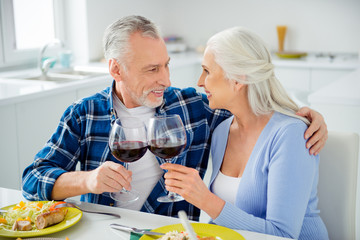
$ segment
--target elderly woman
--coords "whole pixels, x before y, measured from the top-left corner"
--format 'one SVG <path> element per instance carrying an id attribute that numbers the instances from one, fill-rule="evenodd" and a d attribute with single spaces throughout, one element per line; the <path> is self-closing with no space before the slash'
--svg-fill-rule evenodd
<path id="1" fill-rule="evenodd" d="M 211 37 L 207 44 L 202 65 L 203 72 L 197 84 L 205 89 L 211 109 L 227 109 L 234 115 L 218 126 L 213 133 L 211 148 L 213 168 L 209 189 L 202 181 L 197 170 L 174 164 L 163 164 L 162 168 L 168 170 L 165 176 L 166 188 L 183 196 L 185 200 L 205 211 L 212 219 L 213 223 L 235 229 L 240 229 L 299 239 L 329 239 L 326 228 L 318 213 L 317 204 L 318 200 L 317 192 L 319 157 L 309 153 L 303 136 L 308 124 L 306 119 L 297 115 L 298 107 L 289 97 L 274 74 L 274 69 L 269 52 L 259 37 L 243 28 L 236 27 L 221 32 Z"/>

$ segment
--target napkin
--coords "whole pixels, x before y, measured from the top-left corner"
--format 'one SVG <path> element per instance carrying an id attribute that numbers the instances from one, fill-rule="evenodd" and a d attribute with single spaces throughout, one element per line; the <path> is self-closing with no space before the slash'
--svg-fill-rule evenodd
<path id="1" fill-rule="evenodd" d="M 131 240 L 139 240 L 142 235 L 142 234 L 135 233 L 131 232 L 130 239 Z"/>

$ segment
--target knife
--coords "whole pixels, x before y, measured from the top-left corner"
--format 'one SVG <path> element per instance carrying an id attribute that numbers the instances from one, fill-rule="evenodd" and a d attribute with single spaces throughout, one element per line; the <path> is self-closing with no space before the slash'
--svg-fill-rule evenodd
<path id="1" fill-rule="evenodd" d="M 197 239 L 196 234 L 188 219 L 186 212 L 182 210 L 181 209 L 178 213 L 178 215 L 180 219 L 183 226 L 188 234 L 190 238 L 190 240 L 195 240 Z"/>
<path id="2" fill-rule="evenodd" d="M 122 230 L 126 231 L 131 232 L 142 234 L 149 235 L 166 235 L 163 233 L 156 232 L 150 231 L 148 231 L 143 229 L 139 229 L 134 227 L 130 227 L 114 223 L 113 223 L 109 225 L 111 228 L 118 230 Z"/>

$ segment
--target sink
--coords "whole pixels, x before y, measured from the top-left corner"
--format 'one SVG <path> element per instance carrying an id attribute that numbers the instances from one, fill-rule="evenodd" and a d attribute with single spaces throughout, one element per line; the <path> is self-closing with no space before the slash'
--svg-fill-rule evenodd
<path id="1" fill-rule="evenodd" d="M 78 67 L 74 67 L 70 69 L 53 69 L 44 77 L 39 69 L 27 69 L 19 71 L 3 72 L 2 74 L 0 71 L 0 100 L 11 97 L 25 95 L 51 89 L 58 88 L 60 85 L 65 86 L 66 83 L 71 83 L 83 81 L 90 79 L 94 79 L 100 77 L 107 77 L 109 74 L 105 68 L 100 68 L 84 66 L 80 66 Z"/>
<path id="2" fill-rule="evenodd" d="M 47 73 L 47 75 L 43 75 L 38 71 L 27 72 L 25 73 L 12 75 L 7 78 L 12 78 L 30 80 L 36 80 L 52 82 L 61 83 L 67 83 L 75 81 L 88 79 L 96 77 L 103 76 L 107 75 L 107 73 L 98 71 L 96 71 L 96 69 L 76 67 L 69 69 L 65 69 L 53 70 Z"/>
<path id="3" fill-rule="evenodd" d="M 49 73 L 45 76 L 43 75 L 27 76 L 23 77 L 23 79 L 36 80 L 48 81 L 63 82 L 67 82 L 77 80 L 81 80 L 90 78 L 104 75 L 105 74 L 88 72 L 74 71 L 70 71 L 68 72 L 58 72 Z"/>
<path id="4" fill-rule="evenodd" d="M 15 81 L 11 79 L 0 79 L 0 99 L 1 99 L 22 95 L 24 95 L 37 92 L 44 90 L 55 88 L 58 85 L 54 82 L 39 81 L 31 80 L 17 80 Z"/>

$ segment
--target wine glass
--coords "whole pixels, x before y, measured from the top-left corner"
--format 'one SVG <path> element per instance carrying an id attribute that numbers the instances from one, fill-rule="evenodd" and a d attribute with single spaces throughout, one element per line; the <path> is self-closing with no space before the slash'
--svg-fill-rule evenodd
<path id="1" fill-rule="evenodd" d="M 166 116 L 158 116 L 151 118 L 149 122 L 148 135 L 148 143 L 150 151 L 157 156 L 164 159 L 168 162 L 171 162 L 173 157 L 178 155 L 185 149 L 186 143 L 186 134 L 184 126 L 181 119 L 179 115 L 168 115 Z M 167 196 L 159 197 L 157 200 L 160 202 L 175 202 L 180 201 L 185 199 L 177 194 L 170 191 Z"/>
<path id="2" fill-rule="evenodd" d="M 109 147 L 113 156 L 118 160 L 125 163 L 126 169 L 130 163 L 139 160 L 146 152 L 148 148 L 147 139 L 146 128 L 143 122 L 136 118 L 130 117 L 125 117 L 116 120 L 112 126 L 110 133 L 109 140 Z M 128 203 L 138 200 L 140 194 L 135 190 L 128 191 L 124 188 L 119 192 L 114 192 L 110 193 L 111 198 L 117 201 Z"/>

